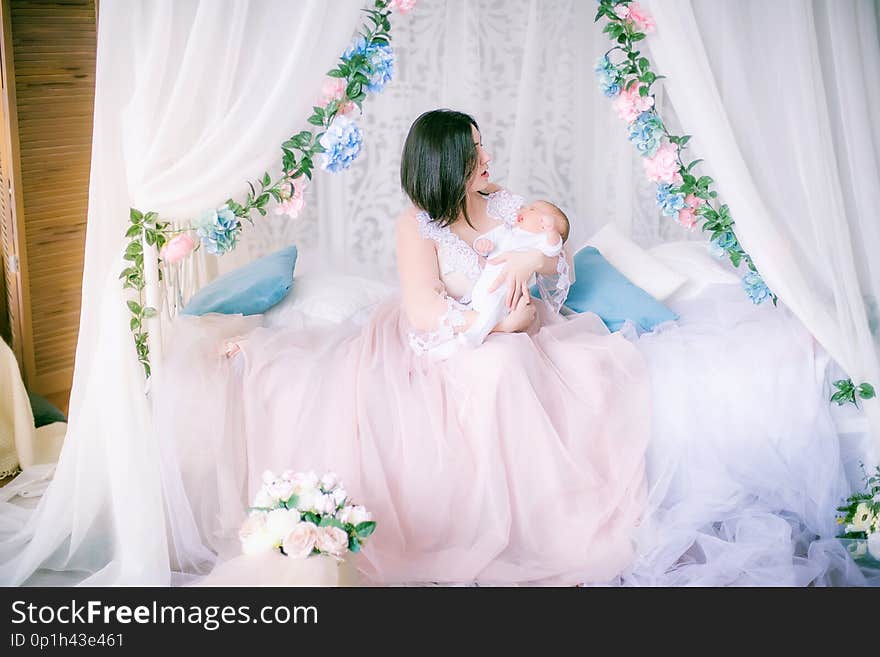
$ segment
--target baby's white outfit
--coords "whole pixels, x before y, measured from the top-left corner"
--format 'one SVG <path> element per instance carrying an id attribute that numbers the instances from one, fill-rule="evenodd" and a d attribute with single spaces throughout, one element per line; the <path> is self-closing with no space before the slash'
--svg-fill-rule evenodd
<path id="1" fill-rule="evenodd" d="M 467 330 L 458 334 L 458 338 L 461 343 L 471 346 L 478 346 L 483 342 L 495 326 L 509 313 L 506 303 L 506 298 L 509 292 L 507 284 L 503 284 L 492 293 L 488 290 L 504 269 L 504 263 L 492 264 L 488 261 L 506 252 L 538 249 L 548 257 L 558 256 L 563 249 L 563 239 L 554 245 L 549 243 L 549 233 L 543 231 L 536 233 L 506 224 L 502 224 L 476 239 L 490 239 L 494 246 L 480 275 L 471 292 L 470 309 L 478 312 L 479 316 Z"/>

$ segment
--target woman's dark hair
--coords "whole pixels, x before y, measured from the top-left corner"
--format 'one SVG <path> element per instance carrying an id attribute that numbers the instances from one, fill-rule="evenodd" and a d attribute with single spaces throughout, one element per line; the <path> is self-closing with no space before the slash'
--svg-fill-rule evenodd
<path id="1" fill-rule="evenodd" d="M 462 213 L 471 226 L 466 207 L 467 183 L 477 164 L 477 151 L 470 126 L 479 130 L 476 121 L 468 114 L 446 109 L 426 111 L 414 121 L 407 136 L 403 150 L 400 173 L 402 188 L 415 205 L 429 214 L 432 220 L 443 226 L 449 226 Z"/>

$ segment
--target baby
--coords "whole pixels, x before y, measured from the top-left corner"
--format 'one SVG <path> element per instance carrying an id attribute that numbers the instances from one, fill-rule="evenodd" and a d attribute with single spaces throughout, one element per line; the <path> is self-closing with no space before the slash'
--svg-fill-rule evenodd
<path id="1" fill-rule="evenodd" d="M 474 248 L 480 255 L 487 256 L 490 260 L 505 252 L 538 249 L 547 256 L 551 257 L 559 255 L 568 237 L 570 227 L 568 219 L 560 209 L 548 201 L 536 201 L 520 208 L 513 226 L 503 224 L 480 236 L 474 242 Z M 503 270 L 504 265 L 487 263 L 472 290 L 470 308 L 478 312 L 478 317 L 467 330 L 459 334 L 460 341 L 471 346 L 476 346 L 482 343 L 495 326 L 509 313 L 505 300 L 509 291 L 504 284 L 493 292 L 488 291 Z"/>

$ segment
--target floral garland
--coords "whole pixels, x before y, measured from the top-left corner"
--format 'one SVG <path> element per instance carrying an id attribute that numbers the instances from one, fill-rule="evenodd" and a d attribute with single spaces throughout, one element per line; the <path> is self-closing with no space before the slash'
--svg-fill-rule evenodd
<path id="1" fill-rule="evenodd" d="M 146 377 L 150 376 L 149 348 L 143 321 L 157 315 L 157 310 L 146 305 L 144 300 L 145 278 L 142 239 L 159 249 L 159 261 L 170 264 L 178 262 L 201 246 L 213 255 L 220 256 L 236 248 L 244 219 L 253 224 L 251 215 L 255 210 L 265 217 L 270 200 L 277 202 L 276 213 L 296 218 L 304 207 L 304 194 L 316 163 L 320 168 L 334 173 L 348 169 L 362 149 L 363 134 L 355 119 L 368 95 L 380 93 L 394 75 L 394 55 L 391 45 L 390 13 L 406 14 L 414 8 L 416 0 L 374 0 L 374 8 L 364 10 L 367 16 L 352 45 L 343 53 L 337 66 L 329 71 L 321 90 L 321 104 L 314 107 L 308 123 L 324 131 L 302 130 L 281 144 L 281 176 L 274 182 L 267 171 L 256 181 L 247 183 L 249 188 L 242 203 L 230 198 L 221 207 L 207 210 L 189 226 L 176 230 L 170 228 L 170 222 L 159 221 L 158 213 L 130 209 L 130 224 L 124 236 L 129 239 L 123 258 L 131 263 L 120 274 L 124 289 L 134 289 L 138 298 L 126 301 L 132 316 L 130 322 L 139 361 L 144 368 Z"/>
<path id="2" fill-rule="evenodd" d="M 865 473 L 865 487 L 862 492 L 854 493 L 848 497 L 843 506 L 838 507 L 837 511 L 841 514 L 836 520 L 842 528 L 839 538 L 846 539 L 853 539 L 858 542 L 851 544 L 851 551 L 855 559 L 865 556 L 865 552 L 869 551 L 874 559 L 880 562 L 880 466 L 878 466 L 870 477 Z"/>
<path id="3" fill-rule="evenodd" d="M 717 205 L 717 192 L 711 188 L 715 180 L 706 175 L 697 177 L 692 171 L 702 160 L 684 161 L 683 154 L 691 135 L 671 135 L 656 110 L 651 85 L 664 77 L 651 71 L 650 61 L 635 49 L 635 44 L 656 30 L 656 23 L 638 2 L 630 0 L 598 0 L 598 10 L 594 20 L 608 19 L 603 31 L 618 44 L 597 60 L 595 70 L 600 90 L 606 97 L 613 98 L 613 107 L 628 126 L 628 137 L 642 157 L 647 179 L 657 183 L 656 201 L 663 215 L 675 219 L 684 227 L 692 231 L 702 221 L 701 230 L 710 233 L 710 252 L 717 257 L 727 256 L 736 269 L 745 263 L 747 270 L 741 280 L 742 287 L 754 304 L 760 304 L 770 298 L 775 306 L 779 298 L 768 288 L 748 253 L 742 248 L 735 231 L 735 223 L 726 204 Z M 840 404 L 848 402 L 857 405 L 856 396 L 866 400 L 875 397 L 874 387 L 867 382 L 856 386 L 850 379 L 833 382 L 838 391 L 830 399 Z M 613 62 L 610 55 L 618 50 L 622 56 L 619 61 Z"/>
<path id="4" fill-rule="evenodd" d="M 726 254 L 736 269 L 744 262 L 749 270 L 742 278 L 742 286 L 755 305 L 771 299 L 775 305 L 778 299 L 767 287 L 750 257 L 741 246 L 734 230 L 735 223 L 726 204 L 717 205 L 717 192 L 711 189 L 714 180 L 708 176 L 695 176 L 693 170 L 702 160 L 683 161 L 683 152 L 692 136 L 670 134 L 656 110 L 651 85 L 664 77 L 650 71 L 650 62 L 634 46 L 657 28 L 654 20 L 638 3 L 631 0 L 597 0 L 599 5 L 595 21 L 605 17 L 609 21 L 602 31 L 618 44 L 598 59 L 595 69 L 600 89 L 606 97 L 615 98 L 613 105 L 618 114 L 628 125 L 628 137 L 644 160 L 645 173 L 649 180 L 657 183 L 656 200 L 664 216 L 675 218 L 685 228 L 692 230 L 702 221 L 701 229 L 711 233 L 710 250 L 717 258 Z M 619 62 L 613 62 L 610 55 L 618 50 L 624 57 Z"/>

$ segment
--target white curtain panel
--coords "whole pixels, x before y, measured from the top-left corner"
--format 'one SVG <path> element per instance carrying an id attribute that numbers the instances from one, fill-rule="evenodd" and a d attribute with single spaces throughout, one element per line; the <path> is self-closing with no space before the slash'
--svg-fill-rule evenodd
<path id="1" fill-rule="evenodd" d="M 350 170 L 337 174 L 318 172 L 308 194 L 306 211 L 294 221 L 276 215 L 259 219 L 256 227 L 249 228 L 239 252 L 220 259 L 221 272 L 292 242 L 301 247 L 297 273 L 325 268 L 378 277 L 395 283 L 393 220 L 408 203 L 399 185 L 400 155 L 409 126 L 423 111 L 448 106 L 474 115 L 494 162 L 490 165 L 493 180 L 524 196 L 551 199 L 567 210 L 573 225 L 571 243 L 577 248 L 607 222 L 613 222 L 645 247 L 669 239 L 700 239 L 658 213 L 654 199 L 654 186 L 644 179 L 641 161 L 628 141 L 626 125 L 616 117 L 609 100 L 599 93 L 593 72 L 596 59 L 609 47 L 606 35 L 594 23 L 595 3 L 582 0 L 419 0 L 413 13 L 392 17 L 396 73 L 382 94 L 368 99 L 363 108 L 364 150 Z"/>
<path id="2" fill-rule="evenodd" d="M 695 136 L 691 144 L 694 154 L 704 158 L 724 201 L 730 206 L 740 240 L 770 287 L 792 310 L 856 383 L 867 381 L 880 386 L 878 351 L 877 301 L 880 297 L 880 267 L 875 259 L 880 247 L 880 225 L 876 213 L 880 196 L 877 80 L 880 63 L 877 4 L 869 0 L 795 0 L 720 2 L 709 0 L 647 0 L 646 5 L 657 21 L 657 33 L 648 39 L 657 72 L 669 76 L 663 83 L 685 131 Z M 880 435 L 880 402 L 876 399 L 864 403 L 876 445 Z"/>
<path id="3" fill-rule="evenodd" d="M 73 577 L 89 584 L 168 584 L 170 575 L 168 538 L 161 485 L 160 456 L 144 391 L 143 374 L 134 352 L 124 294 L 117 278 L 124 265 L 122 255 L 129 206 L 158 211 L 167 219 L 185 219 L 243 193 L 244 178 L 255 178 L 280 157 L 279 143 L 303 127 L 324 75 L 349 42 L 361 19 L 362 0 L 326 2 L 322 0 L 139 0 L 107 0 L 100 4 L 94 134 L 81 320 L 67 434 L 55 478 L 35 513 L 26 516 L 5 504 L 0 517 L 0 584 L 19 584 L 39 568 L 74 572 Z M 186 520 L 169 514 L 171 531 L 192 538 Z"/>

